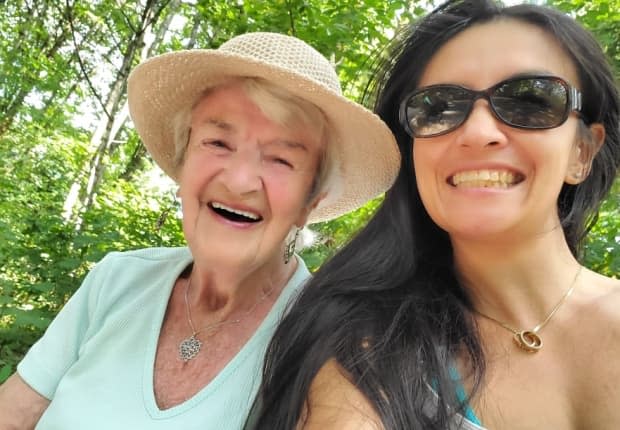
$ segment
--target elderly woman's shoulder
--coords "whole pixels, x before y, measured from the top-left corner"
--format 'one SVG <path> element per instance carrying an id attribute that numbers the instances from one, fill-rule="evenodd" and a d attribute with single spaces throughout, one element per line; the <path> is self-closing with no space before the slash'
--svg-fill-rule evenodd
<path id="1" fill-rule="evenodd" d="M 177 248 L 149 248 L 126 251 L 116 251 L 106 254 L 89 272 L 86 281 L 97 284 L 116 285 L 120 287 L 130 282 L 133 278 L 138 277 L 143 280 L 142 284 L 160 283 L 162 275 L 174 272 L 177 275 L 192 262 L 193 258 L 188 248 L 184 247 Z"/>
<path id="2" fill-rule="evenodd" d="M 191 256 L 189 249 L 186 247 L 152 247 L 150 248 L 145 248 L 133 250 L 121 251 L 113 251 L 107 254 L 104 258 L 104 260 L 117 259 L 130 259 L 132 258 L 146 260 L 164 260 L 185 259 Z"/>
<path id="3" fill-rule="evenodd" d="M 303 418 L 297 429 L 312 430 L 351 430 L 355 429 L 370 430 L 379 430 L 383 428 L 379 417 L 370 402 L 360 390 L 352 383 L 348 374 L 336 361 L 331 359 L 318 372 L 311 385 Z"/>

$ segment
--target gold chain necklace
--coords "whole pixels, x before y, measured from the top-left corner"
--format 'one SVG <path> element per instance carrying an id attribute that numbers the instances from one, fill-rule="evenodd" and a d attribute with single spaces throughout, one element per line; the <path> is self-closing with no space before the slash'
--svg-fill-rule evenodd
<path id="1" fill-rule="evenodd" d="M 570 286 L 566 292 L 544 320 L 540 324 L 529 330 L 518 330 L 501 321 L 496 319 L 477 310 L 474 311 L 481 316 L 500 325 L 500 326 L 513 333 L 513 339 L 517 346 L 530 353 L 534 353 L 541 349 L 544 343 L 538 333 L 542 330 L 572 293 L 576 285 L 577 281 L 582 269 L 582 266 L 580 266 Z"/>
<path id="2" fill-rule="evenodd" d="M 196 357 L 202 348 L 203 344 L 196 336 L 200 333 L 207 331 L 214 333 L 216 329 L 229 324 L 236 324 L 241 322 L 246 317 L 252 313 L 260 303 L 264 301 L 271 293 L 273 288 L 267 292 L 262 294 L 261 296 L 247 312 L 239 318 L 231 320 L 224 320 L 210 324 L 198 330 L 195 329 L 191 315 L 191 311 L 188 300 L 188 296 L 191 285 L 191 273 L 190 275 L 184 295 L 187 319 L 192 332 L 190 336 L 182 340 L 179 344 L 178 351 L 180 359 L 186 362 Z"/>

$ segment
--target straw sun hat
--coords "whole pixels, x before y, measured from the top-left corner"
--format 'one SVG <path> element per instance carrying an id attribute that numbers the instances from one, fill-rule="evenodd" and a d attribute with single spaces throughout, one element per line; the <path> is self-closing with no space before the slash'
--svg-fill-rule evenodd
<path id="1" fill-rule="evenodd" d="M 378 117 L 366 109 L 342 96 L 339 80 L 331 64 L 316 50 L 297 38 L 274 33 L 248 33 L 231 39 L 214 50 L 197 49 L 168 53 L 149 59 L 137 66 L 128 78 L 128 98 L 130 114 L 141 139 L 155 161 L 172 179 L 177 180 L 174 164 L 174 153 L 172 119 L 177 112 L 192 105 L 203 91 L 229 77 L 256 77 L 272 82 L 293 94 L 318 106 L 326 117 L 329 129 L 329 145 L 336 145 L 331 152 L 335 172 L 329 175 L 332 179 L 322 187 L 327 192 L 325 197 L 309 216 L 309 223 L 332 219 L 359 207 L 391 186 L 397 174 L 400 164 L 399 152 L 392 133 Z"/>

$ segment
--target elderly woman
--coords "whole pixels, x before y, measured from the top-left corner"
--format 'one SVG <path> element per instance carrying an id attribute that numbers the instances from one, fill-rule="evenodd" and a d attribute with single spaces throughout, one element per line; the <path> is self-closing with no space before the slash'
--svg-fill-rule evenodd
<path id="1" fill-rule="evenodd" d="M 620 428 L 620 280 L 602 276 L 582 266 L 579 251 L 595 213 L 614 182 L 620 166 L 620 99 L 611 68 L 595 39 L 569 16 L 545 7 L 529 4 L 502 7 L 491 0 L 451 0 L 414 24 L 405 37 L 395 39 L 396 52 L 388 59 L 386 76 L 379 74 L 380 90 L 376 109 L 396 135 L 403 161 L 399 176 L 374 218 L 352 242 L 317 272 L 283 321 L 269 349 L 261 399 L 248 428 L 267 430 L 310 429 L 380 429 L 401 430 L 512 429 L 610 430 Z"/>
<path id="2" fill-rule="evenodd" d="M 217 49 L 169 53 L 144 62 L 130 75 L 128 91 L 131 115 L 142 140 L 159 166 L 178 183 L 187 248 L 142 250 L 110 254 L 91 271 L 79 289 L 0 390 L 0 429 L 99 429 L 122 428 L 149 429 L 240 429 L 259 384 L 263 353 L 277 321 L 310 272 L 294 253 L 296 234 L 306 223 L 333 218 L 354 208 L 389 187 L 399 166 L 399 154 L 388 128 L 372 113 L 342 97 L 335 71 L 324 57 L 300 40 L 279 34 L 255 33 L 234 38 Z"/>

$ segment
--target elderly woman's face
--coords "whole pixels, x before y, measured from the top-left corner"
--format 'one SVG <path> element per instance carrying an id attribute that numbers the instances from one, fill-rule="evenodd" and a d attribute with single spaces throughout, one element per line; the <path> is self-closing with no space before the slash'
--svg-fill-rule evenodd
<path id="1" fill-rule="evenodd" d="M 323 149 L 321 138 L 313 129 L 300 125 L 293 129 L 279 125 L 267 118 L 247 96 L 239 83 L 216 88 L 192 110 L 190 137 L 180 177 L 180 195 L 182 199 L 184 233 L 194 256 L 216 264 L 232 266 L 246 265 L 250 267 L 272 261 L 282 261 L 283 241 L 293 225 L 303 226 L 315 201 L 307 201 L 316 174 Z"/>

